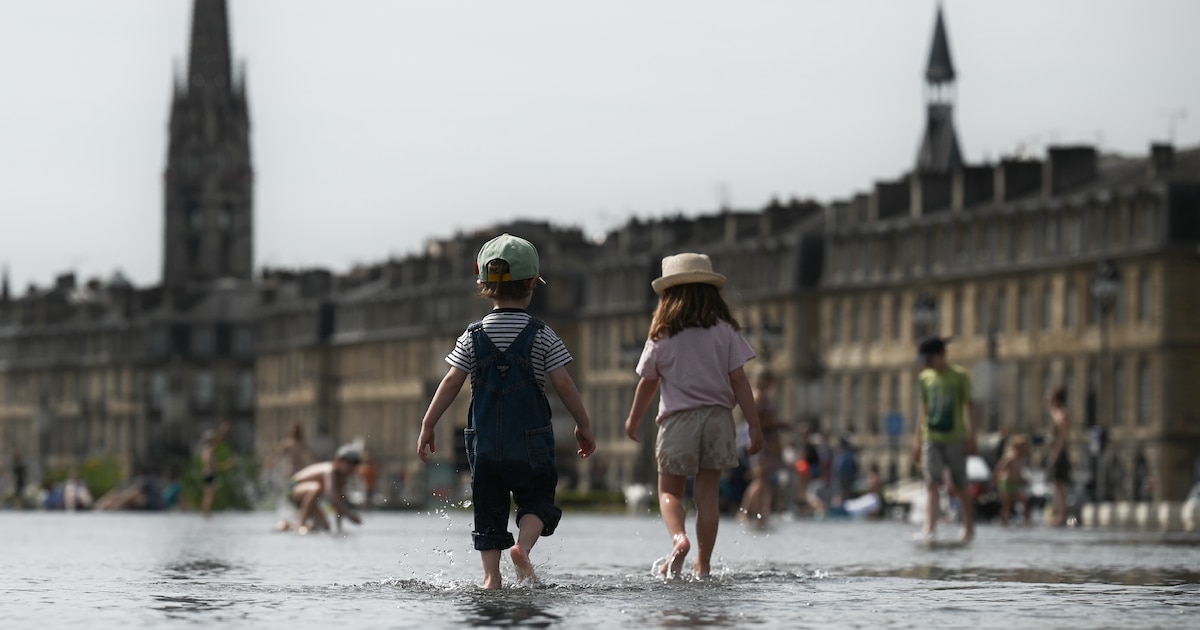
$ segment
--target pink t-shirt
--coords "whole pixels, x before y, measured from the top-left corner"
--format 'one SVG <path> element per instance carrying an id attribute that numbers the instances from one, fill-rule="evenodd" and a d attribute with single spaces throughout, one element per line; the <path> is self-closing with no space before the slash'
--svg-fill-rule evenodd
<path id="1" fill-rule="evenodd" d="M 746 339 L 728 323 L 723 321 L 710 328 L 689 327 L 672 336 L 655 341 L 647 339 L 635 372 L 646 380 L 660 380 L 660 400 L 658 421 L 676 412 L 707 406 L 720 406 L 730 409 L 737 405 L 728 375 L 756 356 Z"/>

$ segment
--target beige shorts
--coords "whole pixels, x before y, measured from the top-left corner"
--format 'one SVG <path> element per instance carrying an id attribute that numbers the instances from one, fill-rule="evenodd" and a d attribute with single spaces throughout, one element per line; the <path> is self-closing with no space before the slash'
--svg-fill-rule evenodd
<path id="1" fill-rule="evenodd" d="M 708 406 L 678 412 L 666 417 L 659 423 L 656 442 L 656 453 L 658 472 L 662 474 L 686 476 L 694 474 L 702 469 L 723 470 L 734 468 L 738 462 L 734 419 L 731 410 L 720 406 Z"/>

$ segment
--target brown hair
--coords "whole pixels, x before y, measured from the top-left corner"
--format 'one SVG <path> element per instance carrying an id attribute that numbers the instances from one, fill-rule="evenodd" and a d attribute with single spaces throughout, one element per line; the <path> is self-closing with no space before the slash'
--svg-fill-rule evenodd
<path id="1" fill-rule="evenodd" d="M 490 282 L 478 282 L 478 297 L 501 300 L 520 300 L 526 298 L 532 293 L 535 280 L 530 279 Z M 487 265 L 487 271 L 489 275 L 497 275 L 501 277 L 510 272 L 509 263 L 501 259 L 491 260 Z"/>
<path id="2" fill-rule="evenodd" d="M 661 295 L 652 320 L 649 331 L 650 339 L 656 341 L 673 335 L 689 327 L 709 328 L 722 321 L 728 322 L 735 330 L 740 330 L 740 324 L 735 320 L 717 288 L 707 283 L 688 283 L 667 288 Z"/>
<path id="3" fill-rule="evenodd" d="M 1050 395 L 1050 401 L 1055 405 L 1061 407 L 1066 405 L 1067 391 L 1065 386 L 1060 385 L 1053 389 Z"/>

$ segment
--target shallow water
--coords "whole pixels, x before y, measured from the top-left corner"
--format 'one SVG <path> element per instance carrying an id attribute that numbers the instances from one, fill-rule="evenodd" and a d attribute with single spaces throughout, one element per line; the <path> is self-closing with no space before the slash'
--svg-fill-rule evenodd
<path id="1" fill-rule="evenodd" d="M 722 521 L 712 579 L 661 581 L 650 567 L 670 549 L 661 520 L 650 516 L 567 514 L 554 537 L 542 539 L 532 553 L 542 586 L 514 585 L 512 565 L 504 559 L 505 589 L 482 591 L 479 555 L 470 548 L 470 511 L 365 514 L 365 524 L 340 536 L 275 533 L 273 513 L 218 514 L 207 521 L 195 514 L 0 512 L 0 622 L 5 628 L 212 627 L 331 627 L 347 623 L 357 628 L 408 628 L 492 626 L 643 628 L 650 627 L 745 627 L 764 622 L 791 628 L 852 627 L 924 628 L 939 627 L 1177 628 L 1196 624 L 1200 614 L 1200 536 L 1079 529 L 981 527 L 976 541 L 965 548 L 924 548 L 911 542 L 913 527 L 899 522 L 777 520 L 769 532 L 748 531 L 732 520 Z"/>

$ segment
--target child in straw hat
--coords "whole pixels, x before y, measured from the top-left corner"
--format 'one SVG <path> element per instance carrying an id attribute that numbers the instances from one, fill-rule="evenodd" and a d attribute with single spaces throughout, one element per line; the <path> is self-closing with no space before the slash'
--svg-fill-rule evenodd
<path id="1" fill-rule="evenodd" d="M 656 447 L 661 514 L 674 544 L 660 571 L 666 577 L 678 576 L 692 544 L 686 534 L 684 499 L 687 477 L 695 475 L 693 494 L 697 514 L 696 533 L 699 549 L 693 569 L 696 576 L 708 576 L 719 523 L 719 481 L 722 470 L 733 468 L 738 464 L 733 406 L 739 406 L 748 422 L 751 455 L 762 449 L 763 437 L 751 386 L 742 366 L 755 356 L 721 295 L 726 277 L 713 271 L 708 255 L 686 252 L 662 259 L 663 276 L 651 282 L 659 300 L 636 371 L 640 377 L 626 425 L 627 436 L 640 443 L 639 425 L 654 396 L 661 389 Z"/>

